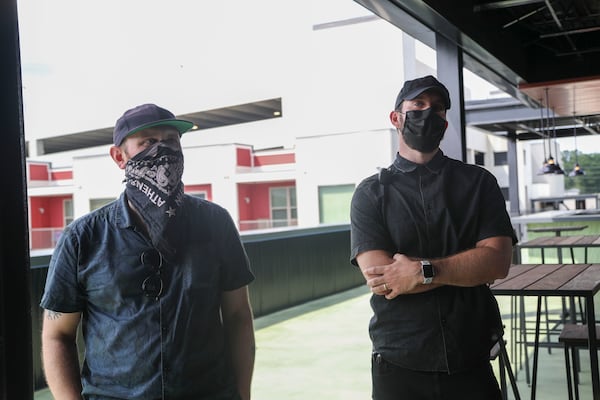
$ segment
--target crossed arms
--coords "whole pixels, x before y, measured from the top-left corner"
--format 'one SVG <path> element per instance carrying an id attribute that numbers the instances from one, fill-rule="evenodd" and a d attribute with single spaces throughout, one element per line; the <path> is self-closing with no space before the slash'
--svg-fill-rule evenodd
<path id="1" fill-rule="evenodd" d="M 512 239 L 507 236 L 497 236 L 478 241 L 474 248 L 447 257 L 431 260 L 435 269 L 435 277 L 432 284 L 424 285 L 421 268 L 420 259 L 410 258 L 402 254 L 392 255 L 382 250 L 372 250 L 361 253 L 356 258 L 367 284 L 375 295 L 383 295 L 390 300 L 400 295 L 423 292 L 443 285 L 464 286 L 475 286 L 488 283 L 506 276 L 511 263 L 512 251 Z"/>

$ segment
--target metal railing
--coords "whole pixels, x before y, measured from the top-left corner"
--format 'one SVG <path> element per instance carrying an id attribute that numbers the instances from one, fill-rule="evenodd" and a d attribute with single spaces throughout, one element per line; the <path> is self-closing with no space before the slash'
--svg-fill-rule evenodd
<path id="1" fill-rule="evenodd" d="M 47 249 L 53 249 L 58 241 L 65 227 L 61 227 L 59 228 L 34 228 L 30 229 L 30 250 Z"/>
<path id="2" fill-rule="evenodd" d="M 254 220 L 243 220 L 239 221 L 239 230 L 242 231 L 259 230 L 277 228 L 286 227 L 297 226 L 297 219 L 258 219 Z"/>

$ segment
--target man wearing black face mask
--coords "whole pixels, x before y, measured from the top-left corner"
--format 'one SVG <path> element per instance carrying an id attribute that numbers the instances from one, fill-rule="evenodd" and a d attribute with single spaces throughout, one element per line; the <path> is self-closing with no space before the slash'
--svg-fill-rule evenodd
<path id="1" fill-rule="evenodd" d="M 47 281 L 41 305 L 45 310 L 42 337 L 42 355 L 47 382 L 55 399 L 145 399 L 199 399 L 248 400 L 254 360 L 254 330 L 247 286 L 254 278 L 236 228 L 227 211 L 213 203 L 183 194 L 183 158 L 180 136 L 194 125 L 190 122 L 176 119 L 171 112 L 153 104 L 145 104 L 126 111 L 116 123 L 110 155 L 120 169 L 125 171 L 125 190 L 119 199 L 74 221 L 64 231 L 50 261 Z M 80 370 L 77 357 L 76 335 L 81 322 L 86 353 Z"/>
<path id="2" fill-rule="evenodd" d="M 483 400 L 500 399 L 501 395 L 489 361 L 489 352 L 493 339 L 502 335 L 502 326 L 497 304 L 486 284 L 506 275 L 510 265 L 513 245 L 516 240 L 501 192 L 494 177 L 484 169 L 446 157 L 438 147 L 447 127 L 446 110 L 450 108 L 450 96 L 445 86 L 431 75 L 405 82 L 389 118 L 399 133 L 399 147 L 396 159 L 390 167 L 364 180 L 354 192 L 351 209 L 351 263 L 359 266 L 372 293 L 371 304 L 374 314 L 369 327 L 373 347 L 372 362 L 373 400 L 416 399 L 444 399 Z"/>

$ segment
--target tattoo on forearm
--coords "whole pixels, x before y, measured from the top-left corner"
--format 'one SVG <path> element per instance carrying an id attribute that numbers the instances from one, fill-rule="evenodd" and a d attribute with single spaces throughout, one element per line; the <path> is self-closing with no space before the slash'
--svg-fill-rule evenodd
<path id="1" fill-rule="evenodd" d="M 50 311 L 52 310 L 47 310 L 47 319 L 51 320 L 55 320 L 59 318 L 62 314 L 60 312 Z"/>

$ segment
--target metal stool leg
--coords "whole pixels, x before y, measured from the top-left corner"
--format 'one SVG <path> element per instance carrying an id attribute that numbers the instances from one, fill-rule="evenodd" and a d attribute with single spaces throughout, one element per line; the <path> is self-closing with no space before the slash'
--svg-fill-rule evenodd
<path id="1" fill-rule="evenodd" d="M 578 373 L 578 367 L 577 365 L 578 363 L 576 359 L 578 359 L 577 355 L 577 351 L 575 346 L 571 346 L 571 352 L 573 380 L 574 391 L 575 395 L 575 400 L 579 400 L 579 393 L 578 388 L 579 384 Z"/>
<path id="2" fill-rule="evenodd" d="M 547 341 L 550 342 L 551 336 L 550 324 L 549 320 L 548 299 L 547 297 L 544 297 L 545 316 L 545 320 L 546 330 Z M 550 353 L 551 355 L 551 346 L 548 346 L 547 350 L 549 355 Z"/>
<path id="3" fill-rule="evenodd" d="M 499 356 L 500 369 L 507 372 L 512 389 L 515 400 L 521 400 L 520 396 L 516 382 L 508 356 L 503 338 L 499 338 L 500 351 L 500 358 Z M 506 390 L 506 382 L 504 382 L 504 390 Z M 502 379 L 505 381 L 505 378 Z"/>
<path id="4" fill-rule="evenodd" d="M 531 381 L 529 366 L 528 348 L 527 341 L 527 327 L 525 309 L 525 301 L 524 296 L 520 296 L 520 334 L 521 344 L 520 348 L 524 349 L 523 353 L 525 365 L 526 383 L 530 385 Z"/>
<path id="5" fill-rule="evenodd" d="M 569 348 L 566 344 L 564 347 L 565 365 L 567 381 L 568 397 L 569 400 L 573 400 L 573 387 L 571 373 L 571 369 L 569 353 Z"/>

